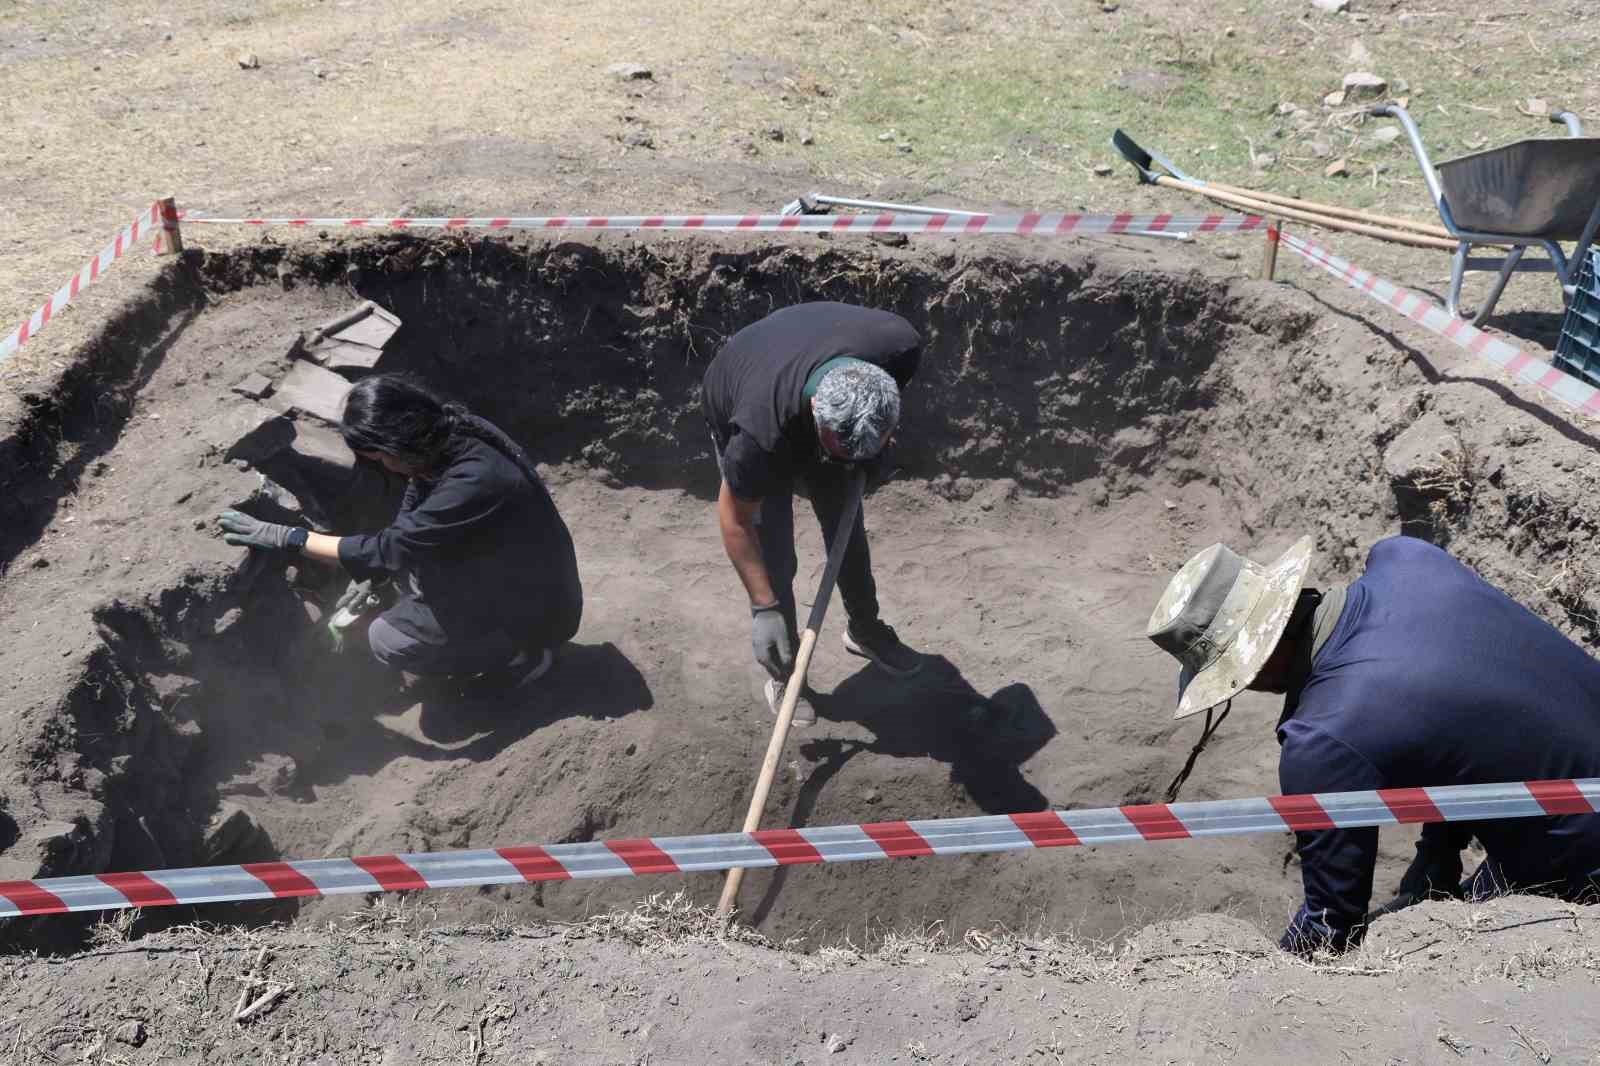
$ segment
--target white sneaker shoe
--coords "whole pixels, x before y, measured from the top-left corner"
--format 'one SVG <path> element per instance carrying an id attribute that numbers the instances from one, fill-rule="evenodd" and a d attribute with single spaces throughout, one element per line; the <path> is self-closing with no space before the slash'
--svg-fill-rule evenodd
<path id="1" fill-rule="evenodd" d="M 801 697 L 797 702 L 791 721 L 792 727 L 806 727 L 815 723 L 816 719 L 815 709 L 802 691 Z M 765 693 L 771 715 L 776 718 L 781 710 L 786 686 L 770 677 L 765 683 Z"/>

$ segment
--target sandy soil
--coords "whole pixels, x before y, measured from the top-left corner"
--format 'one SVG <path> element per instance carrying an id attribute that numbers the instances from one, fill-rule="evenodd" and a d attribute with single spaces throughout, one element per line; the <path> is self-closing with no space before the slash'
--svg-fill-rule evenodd
<path id="1" fill-rule="evenodd" d="M 1476 908 L 1433 903 L 1379 922 L 1363 952 L 1312 967 L 1281 955 L 1248 924 L 1216 915 L 1159 923 L 1116 950 L 1077 940 L 1031 940 L 993 931 L 952 947 L 935 937 L 897 937 L 866 953 L 840 948 L 803 956 L 747 939 L 717 940 L 706 915 L 661 897 L 633 911 L 573 925 L 430 927 L 424 913 L 388 908 L 322 930 L 246 935 L 177 931 L 122 945 L 110 931 L 99 949 L 71 959 L 0 959 L 0 982 L 10 1009 L 0 1024 L 0 1062 L 205 1063 L 223 1061 L 300 1064 L 519 1063 L 689 1064 L 717 1060 L 750 1063 L 1278 1063 L 1289 1061 L 1587 1063 L 1600 1051 L 1600 1027 L 1590 1009 L 1600 967 L 1600 944 L 1592 916 L 1541 900 L 1512 900 Z M 233 1020 L 240 982 L 264 950 L 268 952 L 251 995 L 290 988 L 267 1012 L 241 1024 Z"/>

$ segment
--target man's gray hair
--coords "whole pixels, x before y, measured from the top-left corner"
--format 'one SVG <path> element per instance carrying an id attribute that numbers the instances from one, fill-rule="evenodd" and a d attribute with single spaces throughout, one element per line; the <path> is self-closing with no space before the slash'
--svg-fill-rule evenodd
<path id="1" fill-rule="evenodd" d="M 852 360 L 846 364 L 828 371 L 818 383 L 813 405 L 814 418 L 819 429 L 826 428 L 836 434 L 851 462 L 875 457 L 897 425 L 901 410 L 899 388 L 893 377 L 880 367 L 862 361 Z"/>

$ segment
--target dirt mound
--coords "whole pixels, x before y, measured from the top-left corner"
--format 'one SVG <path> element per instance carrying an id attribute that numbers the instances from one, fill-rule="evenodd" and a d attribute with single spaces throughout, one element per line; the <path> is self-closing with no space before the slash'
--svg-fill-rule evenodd
<path id="1" fill-rule="evenodd" d="M 567 925 L 430 928 L 423 914 L 387 903 L 325 929 L 207 935 L 182 929 L 122 945 L 108 928 L 96 950 L 69 959 L 0 959 L 11 1011 L 0 1024 L 0 1062 L 78 1061 L 196 1063 L 255 1059 L 309 1066 L 338 1063 L 702 1063 L 713 1032 L 722 1061 L 794 1064 L 916 1062 L 1448 1062 L 1460 1057 L 1519 1062 L 1578 1061 L 1600 1044 L 1593 1004 L 1600 967 L 1600 930 L 1583 910 L 1532 898 L 1476 906 L 1432 904 L 1378 921 L 1366 952 L 1311 966 L 1270 949 L 1248 924 L 1229 917 L 1141 933 L 1120 951 L 1078 940 L 973 934 L 955 947 L 934 936 L 889 936 L 873 951 L 830 949 L 802 956 L 749 935 L 719 940 L 714 919 L 678 898 L 655 897 L 634 910 Z M 243 1024 L 234 1020 L 243 978 L 247 1001 L 268 1000 Z M 1373 1025 L 1404 1003 L 1407 1024 Z"/>
<path id="2" fill-rule="evenodd" d="M 886 615 L 933 663 L 916 685 L 893 685 L 825 641 L 813 673 L 821 722 L 794 742 L 771 806 L 771 824 L 822 824 L 1154 800 L 1190 737 L 1168 720 L 1171 665 L 1139 635 L 1170 569 L 1215 539 L 1264 553 L 1313 532 L 1320 579 L 1347 577 L 1373 539 L 1403 529 L 1436 539 L 1583 641 L 1595 641 L 1593 438 L 1494 385 L 1440 377 L 1423 355 L 1281 289 L 1159 269 L 1150 253 L 1110 247 L 1026 256 L 1008 243 L 904 246 L 746 240 L 542 242 L 397 238 L 189 257 L 89 348 L 0 442 L 10 476 L 0 671 L 14 680 L 0 734 L 4 877 L 723 830 L 737 825 L 769 727 L 746 646 L 746 619 L 710 513 L 715 477 L 695 391 L 704 365 L 725 336 L 779 304 L 826 297 L 889 307 L 911 318 L 928 340 L 894 460 L 866 504 Z M 291 335 L 347 309 L 357 296 L 379 301 L 406 322 L 381 366 L 413 370 L 455 393 L 531 447 L 576 537 L 589 601 L 582 631 L 546 684 L 513 707 L 404 691 L 360 654 L 335 656 L 319 643 L 317 622 L 341 583 L 307 565 L 245 566 L 206 524 L 218 509 L 269 491 L 279 505 L 347 532 L 382 524 L 395 490 L 341 468 L 314 417 L 264 428 L 289 440 L 254 461 L 215 444 L 215 423 L 258 410 L 231 387 L 249 374 L 282 380 Z M 745 886 L 746 917 L 774 937 L 861 938 L 904 920 L 1112 933 L 1135 921 L 1223 910 L 1272 927 L 1300 891 L 1288 836 L 754 873 Z M 1244 797 L 1274 790 L 1273 703 L 1252 698 L 1213 747 L 1185 798 Z M 600 881 L 430 895 L 430 905 L 458 916 L 576 917 L 635 898 L 637 884 Z M 1040 742 L 1017 750 L 973 742 L 964 712 L 990 697 L 1040 726 Z M 59 936 L 58 922 L 11 925 L 11 937 Z M 1410 856 L 1405 833 L 1385 833 L 1386 863 Z M 709 899 L 716 878 L 662 879 Z M 362 904 L 315 901 L 302 909 L 326 917 Z M 806 530 L 801 558 L 820 566 L 819 536 Z"/>

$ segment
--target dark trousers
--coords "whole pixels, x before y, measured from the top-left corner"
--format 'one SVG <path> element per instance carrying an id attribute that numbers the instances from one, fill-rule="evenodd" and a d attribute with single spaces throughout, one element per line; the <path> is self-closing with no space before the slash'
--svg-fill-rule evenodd
<path id="1" fill-rule="evenodd" d="M 774 493 L 763 499 L 757 526 L 765 567 L 793 639 L 798 640 L 797 609 L 793 586 L 798 567 L 794 544 L 794 495 L 792 491 Z M 850 621 L 869 622 L 878 619 L 879 607 L 862 511 L 858 510 L 836 583 Z M 849 472 L 837 464 L 817 464 L 802 473 L 802 481 L 829 551 L 849 494 Z"/>

